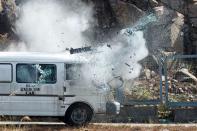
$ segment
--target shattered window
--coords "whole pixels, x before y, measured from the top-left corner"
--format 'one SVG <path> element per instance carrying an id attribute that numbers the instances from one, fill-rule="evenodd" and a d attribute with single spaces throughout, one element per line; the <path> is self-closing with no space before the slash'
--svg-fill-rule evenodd
<path id="1" fill-rule="evenodd" d="M 34 83 L 51 84 L 56 83 L 56 66 L 52 64 L 17 64 L 17 70 L 16 81 L 19 83 Z"/>
<path id="2" fill-rule="evenodd" d="M 19 83 L 36 83 L 36 65 L 34 64 L 17 64 L 16 68 L 17 72 L 16 75 L 17 73 L 16 77 L 16 81 Z"/>
<path id="3" fill-rule="evenodd" d="M 56 83 L 56 66 L 52 64 L 39 64 L 37 68 L 38 72 L 38 83 L 48 83 L 53 84 L 51 83 Z"/>
<path id="4" fill-rule="evenodd" d="M 81 75 L 81 64 L 67 64 L 65 65 L 66 67 L 66 80 L 76 80 L 80 79 Z"/>

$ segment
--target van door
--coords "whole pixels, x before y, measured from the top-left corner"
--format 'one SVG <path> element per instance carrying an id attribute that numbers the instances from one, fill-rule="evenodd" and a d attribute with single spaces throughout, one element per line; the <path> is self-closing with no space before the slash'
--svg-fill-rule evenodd
<path id="1" fill-rule="evenodd" d="M 10 104 L 6 101 L 9 101 L 9 98 L 11 94 L 11 87 L 10 89 L 12 80 L 13 77 L 12 76 L 12 71 L 13 69 L 11 64 L 4 63 L 0 63 L 0 115 L 3 115 L 9 112 L 9 108 L 7 108 L 9 105 Z"/>
<path id="2" fill-rule="evenodd" d="M 14 86 L 15 94 L 15 103 L 16 105 L 15 110 L 16 114 L 20 115 L 25 113 L 25 115 L 34 115 L 49 116 L 56 115 L 56 110 L 58 102 L 58 97 L 61 93 L 63 89 L 63 80 L 59 79 L 61 76 L 56 75 L 60 72 L 61 64 L 53 64 L 47 63 L 39 64 L 19 63 L 17 64 L 16 65 L 16 83 L 12 86 Z"/>

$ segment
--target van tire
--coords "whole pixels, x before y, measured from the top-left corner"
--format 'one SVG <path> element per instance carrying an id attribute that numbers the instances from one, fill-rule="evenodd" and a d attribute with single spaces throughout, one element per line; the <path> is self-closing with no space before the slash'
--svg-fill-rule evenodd
<path id="1" fill-rule="evenodd" d="M 71 105 L 68 109 L 65 115 L 65 123 L 66 123 L 71 126 L 82 126 L 88 124 L 91 120 L 93 116 L 93 112 L 91 108 L 87 105 L 82 103 L 76 103 L 78 104 Z"/>

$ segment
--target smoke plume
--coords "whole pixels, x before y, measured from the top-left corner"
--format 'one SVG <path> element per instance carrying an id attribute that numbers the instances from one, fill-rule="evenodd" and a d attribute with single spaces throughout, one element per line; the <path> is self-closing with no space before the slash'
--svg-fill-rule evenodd
<path id="1" fill-rule="evenodd" d="M 17 33 L 23 42 L 23 43 L 18 44 L 20 48 L 13 48 L 16 47 L 12 45 L 11 50 L 21 50 L 21 44 L 22 44 L 25 50 L 30 51 L 58 52 L 63 50 L 66 48 L 74 47 L 74 48 L 83 46 L 86 42 L 86 38 L 82 35 L 84 31 L 90 28 L 90 23 L 93 19 L 92 18 L 92 8 L 83 3 L 78 1 L 68 0 L 65 1 L 61 0 L 29 0 L 21 5 L 19 12 L 19 18 L 16 23 L 16 29 Z"/>
<path id="2" fill-rule="evenodd" d="M 12 44 L 8 50 L 23 51 L 55 52 L 60 52 L 65 49 L 70 47 L 76 48 L 81 47 L 88 43 L 88 39 L 83 35 L 83 32 L 89 29 L 93 26 L 90 24 L 94 23 L 92 6 L 89 6 L 83 3 L 78 1 L 68 0 L 59 0 L 61 1 L 53 0 L 29 0 L 21 6 L 19 12 L 19 18 L 16 24 L 16 30 L 22 41 L 22 42 L 16 45 Z M 127 80 L 135 78 L 139 76 L 141 68 L 140 64 L 138 62 L 148 55 L 148 52 L 146 48 L 145 41 L 143 36 L 143 32 L 135 30 L 132 35 L 126 35 L 123 33 L 118 34 L 108 42 L 101 44 L 97 44 L 101 46 L 93 46 L 94 50 L 89 54 L 84 55 L 90 59 L 90 65 L 84 66 L 82 71 L 84 79 L 88 82 L 92 82 L 97 85 L 104 83 L 106 83 L 115 77 L 120 77 Z"/>

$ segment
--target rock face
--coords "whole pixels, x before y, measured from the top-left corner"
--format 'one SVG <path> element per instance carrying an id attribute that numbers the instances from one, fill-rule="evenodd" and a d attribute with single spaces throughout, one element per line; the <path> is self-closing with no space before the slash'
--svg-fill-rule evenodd
<path id="1" fill-rule="evenodd" d="M 195 0 L 193 0 L 193 2 L 189 7 L 189 12 L 191 12 L 191 16 L 190 14 L 191 18 L 190 20 L 191 22 L 191 26 L 192 24 L 191 29 L 191 38 L 193 42 L 194 51 L 195 55 L 197 51 L 197 1 Z"/>
<path id="2" fill-rule="evenodd" d="M 154 23 L 148 28 L 146 37 L 147 42 L 149 49 L 150 53 L 151 52 L 158 49 L 162 49 L 166 51 L 174 51 L 180 53 L 184 52 L 183 51 L 183 33 L 182 31 L 184 23 L 184 16 L 170 9 L 163 6 L 158 6 L 160 7 L 155 7 L 154 10 L 156 13 L 158 17 L 158 22 Z M 147 33 L 149 32 L 151 32 L 151 33 Z"/>
<path id="3" fill-rule="evenodd" d="M 132 22 L 127 19 L 131 18 L 136 20 L 132 21 L 134 22 L 139 18 L 136 12 L 134 11 L 139 10 L 142 12 L 141 15 L 145 11 L 153 10 L 157 14 L 159 18 L 159 22 L 151 25 L 145 34 L 145 35 L 149 49 L 150 52 L 155 49 L 161 48 L 166 51 L 172 51 L 176 52 L 180 54 L 197 54 L 197 1 L 195 0 L 190 0 L 186 1 L 182 0 L 151 0 L 147 1 L 143 0 L 142 1 L 132 0 L 109 0 L 112 1 L 110 2 L 115 1 L 114 8 L 113 8 L 116 15 L 117 20 L 120 20 L 120 23 L 123 23 L 127 25 Z M 129 15 L 124 11 L 121 12 L 121 8 L 117 7 L 122 5 L 121 4 L 121 2 L 125 2 L 123 6 L 125 10 L 129 5 L 135 6 L 136 10 L 133 9 L 130 11 L 135 12 L 133 16 L 134 17 L 128 17 Z M 125 18 L 124 13 L 127 17 Z"/>
<path id="4" fill-rule="evenodd" d="M 97 24 L 95 27 L 95 33 L 94 31 L 95 40 L 101 41 L 105 41 L 113 37 L 113 32 L 117 32 L 116 31 L 127 26 L 131 26 L 140 18 L 146 13 L 151 11 L 156 13 L 160 19 L 158 23 L 155 23 L 151 25 L 145 34 L 147 40 L 147 44 L 150 49 L 154 49 L 151 47 L 159 48 L 163 48 L 163 50 L 174 51 L 182 54 L 186 53 L 191 54 L 196 54 L 197 50 L 197 0 L 82 0 L 88 2 L 92 2 L 94 6 L 95 13 L 95 17 L 97 20 Z M 12 24 L 16 16 L 15 12 L 16 8 L 15 1 L 17 5 L 18 4 L 26 0 L 0 0 L 0 34 L 8 33 L 9 38 L 11 34 L 14 34 L 12 30 L 13 27 Z"/>
<path id="5" fill-rule="evenodd" d="M 128 3 L 126 3 L 122 1 L 118 1 L 114 2 L 114 0 L 110 0 L 111 6 L 112 4 L 112 9 L 114 10 L 115 18 L 116 16 L 117 20 L 121 27 L 123 27 L 128 26 L 133 24 L 141 17 L 145 14 L 144 11 L 143 11 L 135 6 L 135 5 Z"/>
<path id="6" fill-rule="evenodd" d="M 143 11 L 135 6 L 135 5 L 119 0 L 92 0 L 95 10 L 95 18 L 97 19 L 98 25 L 94 28 L 96 28 L 96 34 L 95 39 L 98 41 L 104 41 L 108 39 L 112 36 L 113 38 L 113 33 L 124 27 L 129 26 L 136 22 L 144 13 L 144 11 Z"/>
<path id="7" fill-rule="evenodd" d="M 0 27 L 1 25 L 0 32 L 1 34 L 4 33 L 10 32 L 9 31 L 12 26 L 13 21 L 14 22 L 16 10 L 15 11 L 16 7 L 15 4 L 13 0 L 0 0 Z"/>
<path id="8" fill-rule="evenodd" d="M 13 30 L 14 27 L 13 26 L 14 21 L 16 17 L 15 15 L 16 11 L 16 6 L 13 0 L 0 0 L 0 44 L 2 45 L 1 48 L 4 48 L 8 42 L 9 40 L 14 39 L 16 38 L 14 33 Z"/>
<path id="9" fill-rule="evenodd" d="M 197 17 L 197 1 L 193 0 L 193 1 L 188 3 L 188 13 L 189 17 Z"/>
<path id="10" fill-rule="evenodd" d="M 94 31 L 91 33 L 94 34 L 94 41 L 100 41 L 101 43 L 108 39 L 110 39 L 111 34 L 112 30 L 113 30 L 117 27 L 119 27 L 119 24 L 116 17 L 115 16 L 114 10 L 113 10 L 111 5 L 109 1 L 110 0 L 87 0 L 86 3 L 92 2 L 94 6 L 94 16 L 97 22 L 94 27 Z"/>
<path id="11" fill-rule="evenodd" d="M 160 1 L 160 3 L 169 8 L 181 13 L 184 13 L 185 7 L 185 1 L 183 0 L 158 0 L 156 1 Z"/>
<path id="12" fill-rule="evenodd" d="M 191 42 L 191 46 L 187 48 L 189 49 L 187 50 L 192 49 L 189 51 L 193 54 L 197 54 L 197 1 L 195 0 L 190 0 L 187 4 L 187 11 L 188 17 L 188 21 L 190 28 L 190 33 L 189 37 Z"/>
<path id="13" fill-rule="evenodd" d="M 155 49 L 161 48 L 166 51 L 172 51 L 176 52 L 180 54 L 196 54 L 197 50 L 197 39 L 196 41 L 197 35 L 196 30 L 197 20 L 196 15 L 197 11 L 196 0 L 185 1 L 183 0 L 141 0 L 143 1 L 136 0 L 105 0 L 104 4 L 108 1 L 108 6 L 110 6 L 110 11 L 109 9 L 105 11 L 104 7 L 100 10 L 104 11 L 102 14 L 104 16 L 112 12 L 110 18 L 113 16 L 113 19 L 116 20 L 116 24 L 105 26 L 110 28 L 105 28 L 105 32 L 111 28 L 115 27 L 122 28 L 126 26 L 130 26 L 133 24 L 141 17 L 145 14 L 145 12 L 151 11 L 156 12 L 159 18 L 159 22 L 153 24 L 149 26 L 149 28 L 145 34 L 145 35 L 149 49 L 150 52 Z M 108 23 L 108 21 L 104 19 L 99 20 L 104 22 L 101 23 Z M 101 1 L 97 1 L 96 5 L 102 3 Z"/>

